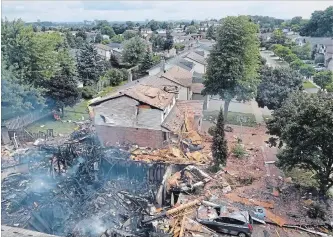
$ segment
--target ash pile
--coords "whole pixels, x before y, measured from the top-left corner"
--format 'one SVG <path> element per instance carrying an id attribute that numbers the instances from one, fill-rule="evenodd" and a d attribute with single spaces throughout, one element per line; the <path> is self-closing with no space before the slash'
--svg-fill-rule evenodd
<path id="1" fill-rule="evenodd" d="M 119 236 L 147 236 L 151 229 L 140 225 L 144 215 L 149 215 L 156 198 L 156 192 L 161 180 L 152 180 L 146 175 L 151 167 L 143 164 L 137 164 L 129 159 L 130 154 L 117 148 L 102 148 L 95 134 L 76 134 L 61 145 L 50 145 L 42 143 L 20 155 L 19 160 L 28 165 L 28 170 L 14 171 L 2 180 L 2 224 L 12 226 L 34 230 L 54 235 L 75 237 L 110 236 L 115 233 Z"/>

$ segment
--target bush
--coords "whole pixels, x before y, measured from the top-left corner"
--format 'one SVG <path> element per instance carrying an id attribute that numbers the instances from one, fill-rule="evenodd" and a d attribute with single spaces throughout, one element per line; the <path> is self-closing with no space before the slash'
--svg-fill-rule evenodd
<path id="1" fill-rule="evenodd" d="M 82 97 L 82 98 L 87 99 L 92 99 L 94 96 L 95 95 L 97 94 L 96 90 L 92 87 L 90 86 L 86 86 L 81 89 Z"/>
<path id="2" fill-rule="evenodd" d="M 237 158 L 243 158 L 246 153 L 245 150 L 240 143 L 238 143 L 233 147 L 232 152 Z"/>
<path id="3" fill-rule="evenodd" d="M 121 69 L 120 70 L 120 71 L 123 75 L 123 81 L 127 81 L 128 79 L 128 77 L 129 73 L 127 69 L 123 68 Z"/>
<path id="4" fill-rule="evenodd" d="M 123 72 L 118 69 L 110 69 L 112 70 L 108 70 L 103 76 L 103 79 L 109 81 L 110 86 L 117 86 L 122 82 L 124 77 Z"/>
<path id="5" fill-rule="evenodd" d="M 316 63 L 314 64 L 324 63 L 325 61 L 324 55 L 320 54 L 321 55 L 316 56 L 314 62 Z"/>

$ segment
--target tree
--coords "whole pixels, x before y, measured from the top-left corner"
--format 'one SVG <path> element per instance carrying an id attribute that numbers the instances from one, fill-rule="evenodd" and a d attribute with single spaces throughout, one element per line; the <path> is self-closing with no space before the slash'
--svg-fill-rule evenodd
<path id="1" fill-rule="evenodd" d="M 165 44 L 165 39 L 159 35 L 157 34 L 152 34 L 152 35 L 150 39 L 151 44 L 152 42 L 153 51 L 157 51 L 163 49 L 163 48 Z"/>
<path id="2" fill-rule="evenodd" d="M 276 29 L 275 31 L 274 29 L 272 36 L 270 40 L 271 43 L 276 44 L 284 45 L 287 39 L 287 38 L 284 33 L 283 33 L 281 29 Z"/>
<path id="3" fill-rule="evenodd" d="M 83 31 L 82 29 L 78 31 L 75 36 L 77 37 L 75 38 L 80 37 L 82 37 L 85 41 L 87 38 L 87 36 L 84 30 Z"/>
<path id="4" fill-rule="evenodd" d="M 274 54 L 275 52 L 275 56 L 276 55 L 282 59 L 283 59 L 288 55 L 292 53 L 292 51 L 287 47 L 280 44 L 276 44 L 272 47 Z"/>
<path id="5" fill-rule="evenodd" d="M 109 82 L 110 86 L 118 86 L 124 79 L 124 77 L 123 72 L 118 69 L 112 69 L 107 71 L 106 71 L 104 75 L 102 76 L 102 80 L 107 80 Z"/>
<path id="6" fill-rule="evenodd" d="M 1 70 L 1 98 L 2 118 L 8 117 L 12 117 L 18 114 L 36 109 L 42 109 L 45 105 L 45 100 L 43 96 L 45 90 L 39 87 L 34 87 L 33 85 L 25 83 L 16 77 L 15 73 L 12 67 L 7 67 L 8 63 L 2 55 Z"/>
<path id="7" fill-rule="evenodd" d="M 213 26 L 211 26 L 207 29 L 206 36 L 208 38 L 210 38 L 215 40 L 215 31 Z"/>
<path id="8" fill-rule="evenodd" d="M 315 83 L 323 89 L 325 89 L 325 88 L 333 83 L 333 75 L 332 71 L 323 71 L 315 74 L 313 78 L 314 83 Z"/>
<path id="9" fill-rule="evenodd" d="M 126 21 L 127 30 L 128 29 L 133 29 L 134 25 L 135 24 L 131 21 Z"/>
<path id="10" fill-rule="evenodd" d="M 174 40 L 173 42 L 173 37 L 170 32 L 171 31 L 167 31 L 166 34 L 166 39 L 164 43 L 164 50 L 168 50 L 169 51 L 173 46 Z"/>
<path id="11" fill-rule="evenodd" d="M 144 40 L 137 36 L 134 37 L 124 42 L 123 57 L 124 62 L 128 63 L 131 65 L 136 65 L 141 62 L 144 56 L 144 54 L 146 50 L 147 45 L 145 44 Z"/>
<path id="12" fill-rule="evenodd" d="M 151 28 L 152 31 L 156 31 L 159 27 L 158 22 L 154 20 L 151 20 L 148 24 L 147 26 L 150 28 Z"/>
<path id="13" fill-rule="evenodd" d="M 312 66 L 305 64 L 301 66 L 300 69 L 300 73 L 307 78 L 309 78 L 315 74 L 315 70 Z"/>
<path id="14" fill-rule="evenodd" d="M 82 48 L 80 51 L 77 61 L 77 68 L 79 77 L 84 84 L 84 86 L 89 85 L 91 85 L 95 83 L 99 80 L 100 75 L 103 73 L 104 69 L 104 63 L 102 59 L 98 54 L 97 51 L 92 44 L 90 44 L 86 43 Z"/>
<path id="15" fill-rule="evenodd" d="M 273 110 L 280 108 L 285 100 L 291 92 L 302 90 L 302 86 L 303 80 L 302 76 L 296 71 L 290 68 L 285 68 L 283 67 L 279 68 L 275 68 L 264 66 L 261 70 L 260 75 L 261 81 L 258 87 L 258 91 L 256 99 L 259 107 L 264 108 L 266 105 L 268 109 Z"/>
<path id="16" fill-rule="evenodd" d="M 298 59 L 297 55 L 293 53 L 289 53 L 291 54 L 287 54 L 283 59 L 288 63 L 290 63 Z"/>
<path id="17" fill-rule="evenodd" d="M 333 6 L 331 6 L 322 11 L 315 11 L 313 12 L 309 21 L 301 27 L 300 31 L 300 35 L 302 36 L 323 37 L 332 37 L 333 35 L 333 27 L 332 29 L 333 21 L 333 17 L 332 19 L 333 11 Z"/>
<path id="18" fill-rule="evenodd" d="M 193 25 L 191 25 L 186 28 L 186 33 L 189 34 L 196 33 L 197 32 L 197 28 Z"/>
<path id="19" fill-rule="evenodd" d="M 106 35 L 107 35 L 111 38 L 116 35 L 115 34 L 115 33 L 112 27 L 108 25 L 107 26 L 103 26 L 101 29 L 101 34 Z"/>
<path id="20" fill-rule="evenodd" d="M 76 37 L 76 48 L 78 49 L 82 48 L 85 44 L 85 40 L 81 37 Z"/>
<path id="21" fill-rule="evenodd" d="M 75 38 L 72 33 L 71 34 L 68 30 L 67 32 L 66 30 L 65 37 L 70 48 L 75 48 L 76 46 Z"/>
<path id="22" fill-rule="evenodd" d="M 212 147 L 211 148 L 213 157 L 216 165 L 226 165 L 226 163 L 228 155 L 228 151 L 227 142 L 225 137 L 224 124 L 224 120 L 223 111 L 221 108 L 220 110 L 217 121 L 216 128 L 214 132 Z"/>
<path id="23" fill-rule="evenodd" d="M 298 70 L 304 65 L 306 64 L 301 60 L 298 58 L 297 59 L 293 61 L 290 63 L 290 67 L 295 70 Z"/>
<path id="24" fill-rule="evenodd" d="M 195 23 L 193 19 L 190 24 L 190 25 L 194 25 Z"/>
<path id="25" fill-rule="evenodd" d="M 126 31 L 126 27 L 123 23 L 122 25 L 117 24 L 113 24 L 112 27 L 116 35 L 122 34 Z"/>
<path id="26" fill-rule="evenodd" d="M 101 43 L 103 39 L 101 34 L 99 33 L 98 33 L 95 38 L 95 43 Z"/>
<path id="27" fill-rule="evenodd" d="M 333 186 L 333 179 L 332 177 L 333 171 L 332 167 L 333 163 L 333 148 L 332 144 L 333 134 L 333 99 L 331 95 L 327 93 L 318 93 L 314 94 L 298 92 L 291 95 L 280 108 L 273 112 L 273 118 L 268 122 L 267 127 L 271 135 L 278 136 L 280 141 L 279 146 L 281 147 L 284 143 L 284 148 L 279 152 L 277 156 L 279 160 L 278 165 L 283 168 L 290 169 L 298 167 L 314 172 L 314 178 L 319 182 L 321 194 L 325 194 L 328 189 Z M 273 146 L 276 145 L 276 139 L 270 139 Z"/>
<path id="28" fill-rule="evenodd" d="M 303 60 L 310 60 L 311 58 L 311 46 L 309 42 L 308 41 L 305 45 L 301 46 L 295 46 L 291 48 L 292 52 L 297 55 L 297 57 Z"/>
<path id="29" fill-rule="evenodd" d="M 136 36 L 137 36 L 137 33 L 131 30 L 128 30 L 124 32 L 123 35 L 124 39 L 127 40 Z"/>
<path id="30" fill-rule="evenodd" d="M 231 99 L 235 98 L 239 101 L 246 101 L 256 96 L 256 92 L 259 82 L 258 71 L 260 63 L 259 42 L 257 35 L 258 26 L 251 22 L 247 16 L 240 16 L 238 17 L 226 17 L 221 25 L 218 29 L 216 37 L 217 42 L 213 47 L 208 59 L 208 64 L 206 72 L 205 88 L 203 93 L 207 94 L 220 95 L 221 98 L 225 100 L 224 109 L 225 118 L 227 119 L 228 109 Z"/>
<path id="31" fill-rule="evenodd" d="M 72 106 L 79 100 L 81 95 L 79 89 L 77 85 L 77 80 L 75 79 L 76 73 L 75 64 L 73 59 L 70 55 L 66 47 L 59 52 L 58 57 L 61 69 L 58 73 L 47 82 L 47 88 L 48 90 L 46 94 L 49 100 L 51 100 L 50 104 L 62 110 L 62 115 L 64 115 L 64 107 L 68 106 Z"/>
<path id="32" fill-rule="evenodd" d="M 111 38 L 111 42 L 117 43 L 121 43 L 125 40 L 123 35 L 115 35 L 115 36 Z"/>
<path id="33" fill-rule="evenodd" d="M 141 70 L 144 72 L 145 72 L 152 67 L 154 63 L 153 61 L 153 57 L 150 51 L 148 50 L 147 50 L 142 62 L 141 66 Z"/>

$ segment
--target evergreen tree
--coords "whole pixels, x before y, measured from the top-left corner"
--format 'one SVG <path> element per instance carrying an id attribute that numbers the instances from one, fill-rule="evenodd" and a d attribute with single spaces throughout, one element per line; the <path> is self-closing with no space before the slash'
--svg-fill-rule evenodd
<path id="1" fill-rule="evenodd" d="M 219 164 L 225 165 L 226 163 L 227 158 L 228 154 L 227 142 L 225 137 L 224 124 L 224 120 L 223 111 L 221 108 L 220 110 L 217 121 L 216 128 L 214 132 L 213 141 L 211 149 L 212 149 L 212 154 L 216 165 L 221 165 Z"/>
<path id="2" fill-rule="evenodd" d="M 147 50 L 147 51 L 143 59 L 141 67 L 142 72 L 146 72 L 146 70 L 147 70 L 153 66 L 153 58 L 151 53 L 150 50 Z"/>
<path id="3" fill-rule="evenodd" d="M 170 32 L 171 31 L 167 31 L 166 35 L 166 39 L 164 43 L 164 50 L 168 50 L 169 51 L 173 46 L 174 40 L 173 42 L 173 37 Z"/>
<path id="4" fill-rule="evenodd" d="M 215 27 L 211 26 L 207 29 L 206 36 L 208 38 L 210 38 L 215 40 L 215 33 L 214 28 Z"/>
<path id="5" fill-rule="evenodd" d="M 83 80 L 84 86 L 89 85 L 90 85 L 97 82 L 104 71 L 104 63 L 102 59 L 98 54 L 97 51 L 92 44 L 85 44 L 80 51 L 78 58 L 77 66 L 79 78 L 80 78 L 82 82 Z"/>

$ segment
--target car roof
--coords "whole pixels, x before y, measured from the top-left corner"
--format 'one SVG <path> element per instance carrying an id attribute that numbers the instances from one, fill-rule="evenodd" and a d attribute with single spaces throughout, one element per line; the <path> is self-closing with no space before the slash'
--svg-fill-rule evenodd
<path id="1" fill-rule="evenodd" d="M 226 217 L 234 219 L 247 223 L 249 222 L 249 213 L 246 211 L 242 211 L 240 212 L 234 212 L 225 214 L 221 213 L 220 217 Z"/>

